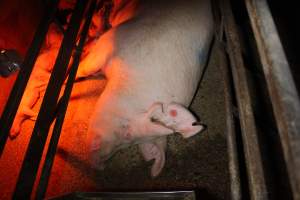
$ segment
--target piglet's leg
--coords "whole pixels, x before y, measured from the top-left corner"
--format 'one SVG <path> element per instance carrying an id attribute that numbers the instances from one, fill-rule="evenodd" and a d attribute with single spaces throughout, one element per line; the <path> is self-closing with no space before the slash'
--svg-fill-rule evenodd
<path id="1" fill-rule="evenodd" d="M 21 125 L 22 124 L 24 120 L 28 119 L 35 120 L 38 114 L 31 109 L 27 107 L 23 107 L 25 108 L 22 108 L 22 111 L 18 111 L 15 118 L 10 131 L 10 138 L 15 138 L 20 133 Z"/>
<path id="2" fill-rule="evenodd" d="M 19 108 L 17 112 L 13 123 L 10 132 L 10 138 L 15 138 L 20 132 L 21 126 L 23 122 L 23 121 L 27 119 L 36 120 L 37 116 L 37 114 L 36 112 L 32 110 L 32 108 L 36 103 L 38 100 L 40 96 L 40 93 L 38 88 L 34 88 L 30 87 L 28 88 L 26 88 L 25 92 L 21 101 Z"/>
<path id="3" fill-rule="evenodd" d="M 158 176 L 163 168 L 165 163 L 165 155 L 166 141 L 166 137 L 162 137 L 152 142 L 150 142 L 139 144 L 139 147 L 142 153 L 144 158 L 146 161 L 155 160 L 153 165 L 151 169 L 151 176 L 154 177 Z"/>

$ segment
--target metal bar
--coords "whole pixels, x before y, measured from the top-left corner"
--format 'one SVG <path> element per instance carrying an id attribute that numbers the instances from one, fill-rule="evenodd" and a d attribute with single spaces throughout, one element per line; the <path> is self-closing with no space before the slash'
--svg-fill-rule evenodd
<path id="1" fill-rule="evenodd" d="M 29 199 L 31 194 L 37 173 L 39 165 L 45 145 L 48 134 L 55 111 L 57 102 L 61 88 L 63 84 L 69 62 L 72 52 L 74 45 L 75 47 L 77 34 L 79 30 L 81 21 L 88 1 L 84 0 L 77 0 L 74 11 L 71 18 L 70 22 L 65 34 L 51 75 L 40 110 L 34 128 L 25 156 L 16 186 L 15 191 L 13 197 L 15 199 Z"/>
<path id="2" fill-rule="evenodd" d="M 241 127 L 242 131 L 242 137 L 243 143 L 246 162 L 247 172 L 249 182 L 250 192 L 250 199 L 268 199 L 267 189 L 262 162 L 262 160 L 259 147 L 257 131 L 253 113 L 252 102 L 250 95 L 248 86 L 246 70 L 242 56 L 239 38 L 238 33 L 231 9 L 231 5 L 229 0 L 222 2 L 222 9 L 224 17 L 225 23 L 225 30 L 227 42 L 229 57 L 231 64 L 235 90 L 237 96 L 237 100 Z"/>
<path id="3" fill-rule="evenodd" d="M 194 191 L 170 191 L 166 192 L 97 192 L 93 192 L 89 193 L 81 192 L 67 194 L 59 197 L 49 198 L 53 200 L 66 199 L 99 199 L 97 198 L 106 199 L 125 199 L 129 200 L 130 199 L 143 200 L 147 199 L 156 200 L 168 199 L 170 200 L 182 198 L 185 199 L 192 199 L 192 200 L 196 199 L 196 195 Z"/>
<path id="4" fill-rule="evenodd" d="M 290 182 L 292 186 L 294 199 L 300 200 L 300 106 L 299 97 L 291 74 L 290 67 L 288 63 L 273 20 L 267 2 L 264 0 L 246 0 L 246 5 L 257 44 L 258 50 L 263 68 L 263 71 L 265 76 L 270 97 L 282 144 Z"/>
<path id="5" fill-rule="evenodd" d="M 237 140 L 238 140 L 236 130 L 234 119 L 233 102 L 233 96 L 231 80 L 230 71 L 228 64 L 228 60 L 225 54 L 226 50 L 223 41 L 224 30 L 224 26 L 223 19 L 221 15 L 220 0 L 213 0 L 212 3 L 214 13 L 215 29 L 215 37 L 212 52 L 216 52 L 218 59 L 218 63 L 223 78 L 225 110 L 226 122 L 226 135 L 228 158 L 228 162 L 230 178 L 230 194 L 231 200 L 238 200 L 242 199 L 242 192 L 241 185 L 240 170 L 238 153 L 242 150 L 238 149 Z"/>
<path id="6" fill-rule="evenodd" d="M 230 199 L 234 200 L 238 200 L 242 199 L 241 185 L 239 164 L 238 153 L 239 152 L 241 153 L 237 146 L 237 138 L 235 128 L 233 112 L 233 107 L 232 103 L 233 101 L 231 84 L 230 83 L 230 72 L 227 64 L 228 60 L 226 58 L 225 53 L 224 55 L 225 50 L 218 40 L 217 42 L 218 50 L 219 65 L 223 76 L 224 86 L 224 94 L 226 114 L 226 123 L 227 127 L 226 132 L 227 143 L 228 159 L 228 163 L 230 175 L 230 187 L 231 197 Z"/>
<path id="7" fill-rule="evenodd" d="M 11 127 L 18 108 L 22 97 L 34 65 L 48 30 L 50 24 L 56 12 L 59 0 L 54 0 L 49 2 L 49 4 L 45 10 L 45 13 L 41 21 L 38 26 L 37 30 L 35 34 L 32 42 L 28 50 L 19 73 L 9 97 L 4 110 L 1 117 L 0 122 L 0 156 L 1 156 L 5 146 L 9 133 Z"/>
<path id="8" fill-rule="evenodd" d="M 35 199 L 44 199 L 46 192 L 51 171 L 53 164 L 54 159 L 61 132 L 62 127 L 70 97 L 75 79 L 82 51 L 88 32 L 92 17 L 96 7 L 96 1 L 98 0 L 93 0 L 88 10 L 87 18 L 84 24 L 79 43 L 74 55 L 73 62 L 71 67 L 70 72 L 63 95 L 58 103 L 59 107 L 58 108 L 56 121 L 54 127 L 46 156 L 44 165 L 42 171 Z"/>

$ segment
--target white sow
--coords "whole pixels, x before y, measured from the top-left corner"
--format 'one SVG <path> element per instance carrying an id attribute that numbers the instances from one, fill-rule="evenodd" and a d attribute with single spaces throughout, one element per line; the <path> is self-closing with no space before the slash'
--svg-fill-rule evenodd
<path id="1" fill-rule="evenodd" d="M 152 0 L 142 0 L 137 3 L 135 16 L 130 19 L 114 27 L 94 42 L 89 53 L 82 61 L 79 67 L 78 78 L 89 76 L 101 72 L 107 77 L 108 82 L 96 105 L 95 110 L 88 131 L 88 140 L 91 165 L 95 167 L 104 168 L 104 162 L 118 150 L 133 144 L 138 144 L 141 151 L 146 161 L 155 160 L 151 170 L 151 175 L 155 177 L 162 171 L 165 161 L 166 136 L 175 132 L 181 133 L 184 138 L 190 137 L 201 131 L 203 127 L 186 107 L 189 106 L 194 95 L 206 60 L 213 33 L 213 22 L 210 0 L 171 0 L 160 1 Z"/>

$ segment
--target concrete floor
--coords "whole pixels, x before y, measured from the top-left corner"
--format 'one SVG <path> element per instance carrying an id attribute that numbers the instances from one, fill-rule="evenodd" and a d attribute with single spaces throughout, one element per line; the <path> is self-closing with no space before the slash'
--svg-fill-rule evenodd
<path id="1" fill-rule="evenodd" d="M 135 145 L 119 152 L 108 162 L 105 171 L 97 171 L 88 167 L 84 144 L 89 118 L 97 99 L 106 84 L 102 78 L 87 80 L 76 83 L 68 109 L 64 125 L 47 192 L 48 197 L 56 196 L 75 191 L 123 191 L 196 189 L 201 199 L 229 199 L 229 180 L 225 132 L 225 116 L 222 79 L 218 63 L 218 59 L 213 51 L 208 68 L 191 108 L 208 126 L 207 131 L 185 140 L 179 135 L 169 136 L 166 164 L 160 176 L 154 179 L 150 177 L 151 162 L 147 163 L 143 160 Z M 9 140 L 0 162 L 0 199 L 10 199 L 13 191 L 33 125 L 33 121 L 26 121 L 23 125 L 22 133 L 14 140 Z"/>

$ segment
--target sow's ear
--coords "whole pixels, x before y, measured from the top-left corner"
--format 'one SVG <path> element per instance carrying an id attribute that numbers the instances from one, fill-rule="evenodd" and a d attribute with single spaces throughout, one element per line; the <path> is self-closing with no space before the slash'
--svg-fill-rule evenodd
<path id="1" fill-rule="evenodd" d="M 151 121 L 156 124 L 158 124 L 174 131 L 175 132 L 181 133 L 184 138 L 187 138 L 192 136 L 199 132 L 203 131 L 205 129 L 205 125 L 202 124 L 196 120 L 196 118 L 188 109 L 181 105 L 177 103 L 171 103 L 167 104 L 156 104 L 157 109 L 153 109 L 149 116 Z M 158 109 L 158 105 L 161 105 L 160 109 Z"/>
<path id="2" fill-rule="evenodd" d="M 170 127 L 167 126 L 159 119 L 163 118 L 164 113 L 163 112 L 163 104 L 161 103 L 154 103 L 149 109 L 146 116 L 146 120 L 144 121 L 143 119 L 143 122 L 147 122 L 142 124 L 145 133 L 150 133 L 154 136 L 159 136 L 168 135 L 174 133 L 174 130 Z"/>

